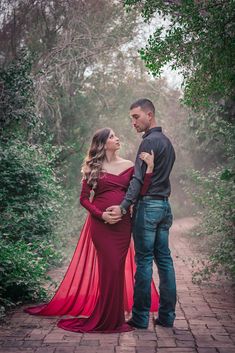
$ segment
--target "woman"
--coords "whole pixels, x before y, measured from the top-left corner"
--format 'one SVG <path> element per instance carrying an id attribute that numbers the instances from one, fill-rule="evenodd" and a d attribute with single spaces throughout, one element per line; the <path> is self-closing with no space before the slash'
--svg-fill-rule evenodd
<path id="1" fill-rule="evenodd" d="M 93 137 L 92 142 L 82 168 L 83 178 L 80 202 L 90 213 L 82 230 L 78 244 L 67 272 L 59 288 L 50 303 L 42 306 L 26 309 L 30 314 L 49 315 L 67 315 L 80 316 L 72 319 L 63 319 L 58 322 L 58 326 L 66 330 L 78 332 L 122 332 L 134 330 L 125 321 L 124 310 L 131 310 L 130 296 L 134 288 L 128 290 L 128 286 L 133 287 L 133 273 L 134 269 L 133 252 L 130 248 L 131 228 L 130 212 L 115 224 L 116 221 L 106 209 L 113 204 L 119 204 L 123 199 L 133 173 L 133 163 L 118 156 L 120 145 L 119 140 L 110 128 L 105 128 L 97 131 Z M 148 166 L 142 191 L 144 193 L 149 184 L 153 167 L 153 156 L 144 153 L 139 157 L 146 162 Z M 154 297 L 152 312 L 157 310 L 158 295 L 153 283 L 152 290 Z M 126 264 L 126 277 L 129 283 L 125 283 L 125 262 Z M 128 248 L 130 253 L 127 259 Z"/>

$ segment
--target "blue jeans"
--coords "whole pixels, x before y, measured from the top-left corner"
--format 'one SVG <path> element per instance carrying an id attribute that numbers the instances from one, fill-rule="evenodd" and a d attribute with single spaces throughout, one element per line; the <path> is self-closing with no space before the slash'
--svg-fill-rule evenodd
<path id="1" fill-rule="evenodd" d="M 149 312 L 151 305 L 151 289 L 152 271 L 153 259 L 157 265 L 160 282 L 159 286 L 160 302 L 158 314 L 158 318 L 162 323 L 172 325 L 175 318 L 176 290 L 175 273 L 168 240 L 169 236 L 169 229 L 172 224 L 172 215 L 169 201 L 163 200 L 144 199 L 139 201 L 136 207 L 133 229 L 133 233 L 135 248 L 135 259 L 137 267 L 135 277 L 134 302 L 132 313 L 133 321 L 140 326 L 147 327 L 149 319 Z"/>

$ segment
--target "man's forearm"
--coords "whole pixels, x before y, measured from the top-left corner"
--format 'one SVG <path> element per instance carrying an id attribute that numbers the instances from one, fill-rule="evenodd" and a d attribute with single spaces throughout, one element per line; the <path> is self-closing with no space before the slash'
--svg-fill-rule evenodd
<path id="1" fill-rule="evenodd" d="M 135 203 L 136 199 L 137 200 L 142 184 L 142 180 L 139 179 L 135 176 L 134 175 L 131 181 L 127 192 L 123 201 L 121 202 L 120 207 L 125 209 L 127 210 L 131 204 Z"/>
<path id="2" fill-rule="evenodd" d="M 131 181 L 125 196 L 123 200 L 120 205 L 120 207 L 125 209 L 126 211 L 130 205 L 136 202 L 137 199 L 139 195 L 143 183 L 145 172 L 146 174 L 147 165 L 139 158 L 139 154 L 144 151 L 147 152 L 151 151 L 151 149 L 149 145 L 148 147 L 148 142 L 144 141 L 143 141 L 140 146 L 138 150 L 137 155 L 135 162 L 134 174 Z"/>

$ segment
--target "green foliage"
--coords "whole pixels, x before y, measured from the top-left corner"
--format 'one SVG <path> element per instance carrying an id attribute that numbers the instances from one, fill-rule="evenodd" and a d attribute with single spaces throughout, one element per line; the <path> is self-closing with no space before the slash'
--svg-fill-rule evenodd
<path id="1" fill-rule="evenodd" d="M 2 237 L 13 241 L 23 239 L 26 241 L 45 239 L 51 239 L 55 225 L 58 221 L 61 203 L 64 198 L 64 193 L 57 177 L 51 165 L 51 164 L 57 152 L 53 153 L 53 147 L 50 154 L 45 155 L 42 148 L 36 145 L 31 145 L 27 142 L 22 141 L 22 139 L 14 139 L 0 145 L 0 153 L 1 163 L 0 167 L 1 189 L 0 193 L 1 213 L 2 220 L 0 229 Z"/>
<path id="2" fill-rule="evenodd" d="M 1 260 L 0 275 L 0 305 L 3 307 L 10 307 L 13 305 L 26 300 L 45 299 L 46 293 L 42 286 L 42 282 L 45 278 L 45 273 L 48 266 L 44 259 L 38 254 L 36 249 L 31 245 L 22 240 L 20 240 L 15 243 L 10 242 L 0 239 L 0 256 Z"/>
<path id="3" fill-rule="evenodd" d="M 32 62 L 33 58 L 32 54 L 27 51 L 22 49 L 17 57 L 8 65 L 0 69 L 0 94 L 1 98 L 0 103 L 0 134 L 3 135 L 8 136 L 17 131 L 21 130 L 21 133 L 28 133 L 32 128 L 36 126 L 38 119 L 35 113 L 35 104 L 33 95 L 34 89 L 33 81 L 30 75 L 32 67 Z"/>
<path id="4" fill-rule="evenodd" d="M 158 0 L 154 1 L 146 0 L 126 0 L 124 2 L 127 7 L 137 5 L 141 8 L 143 17 L 148 20 L 157 14 L 163 19 L 167 20 L 163 26 L 163 21 L 159 20 L 154 34 L 150 36 L 148 43 L 145 49 L 141 49 L 140 53 L 142 58 L 145 62 L 147 67 L 155 76 L 160 74 L 164 65 L 169 63 L 172 69 L 178 69 L 184 75 L 184 102 L 188 105 L 196 108 L 207 105 L 212 98 L 226 98 L 234 95 L 235 75 L 234 77 L 235 59 L 235 40 L 234 42 L 235 28 L 234 14 L 235 12 L 235 4 L 233 0 L 219 1 L 220 0 L 198 1 L 191 0 L 187 1 L 170 1 Z"/>
<path id="5" fill-rule="evenodd" d="M 64 222 L 62 215 L 63 208 L 66 204 L 65 194 L 51 165 L 56 153 L 52 151 L 46 155 L 41 147 L 33 145 L 19 138 L 0 143 L 0 177 L 1 181 L 0 202 L 1 206 L 0 211 L 1 222 L 0 231 L 0 283 L 1 291 L 0 302 L 2 306 L 8 307 L 16 303 L 29 299 L 33 300 L 45 298 L 45 292 L 42 286 L 44 280 L 48 278 L 45 273 L 51 265 L 59 264 L 64 259 L 61 250 L 64 241 L 58 235 L 56 228 L 61 227 Z"/>
<path id="6" fill-rule="evenodd" d="M 227 274 L 235 278 L 235 223 L 234 206 L 235 194 L 234 173 L 230 170 L 224 170 L 218 167 L 215 171 L 210 171 L 207 175 L 203 175 L 203 173 L 195 170 L 191 173 L 191 177 L 194 183 L 194 189 L 192 193 L 193 198 L 196 204 L 200 206 L 199 214 L 203 222 L 198 230 L 197 235 L 201 237 L 207 237 L 207 251 L 209 254 L 209 262 L 201 272 L 202 275 L 207 274 L 207 278 L 211 274 L 222 268 Z M 191 185 L 189 191 L 191 190 Z"/>
<path id="7" fill-rule="evenodd" d="M 62 178 L 58 176 L 55 166 L 60 154 L 61 149 L 48 143 L 41 145 L 32 142 L 34 136 L 39 133 L 33 95 L 33 85 L 30 77 L 31 63 L 30 55 L 23 51 L 22 56 L 18 57 L 1 71 L 2 101 L 3 115 L 1 116 L 0 171 L 1 188 L 0 193 L 0 283 L 1 293 L 0 298 L 1 314 L 5 313 L 4 309 L 25 300 L 45 299 L 45 292 L 43 288 L 43 280 L 48 279 L 46 272 L 50 266 L 61 263 L 63 258 L 61 250 L 64 240 L 59 236 L 57 229 L 61 229 L 65 222 L 62 216 L 64 206 L 66 207 L 68 200 L 62 186 Z"/>
<path id="8" fill-rule="evenodd" d="M 222 116 L 225 112 L 225 107 L 219 107 L 216 105 L 212 105 L 207 110 L 203 110 L 197 113 L 191 112 L 189 113 L 188 122 L 188 136 L 186 144 L 188 144 L 188 148 L 191 149 L 197 168 L 201 168 L 206 166 L 206 169 L 213 168 L 218 165 L 224 165 L 224 167 L 233 167 L 235 150 L 235 126 L 233 122 L 226 118 L 222 118 Z"/>

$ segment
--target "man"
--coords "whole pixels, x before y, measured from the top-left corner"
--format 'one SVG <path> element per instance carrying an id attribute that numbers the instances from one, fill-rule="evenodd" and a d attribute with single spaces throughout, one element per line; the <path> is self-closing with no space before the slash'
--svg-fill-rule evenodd
<path id="1" fill-rule="evenodd" d="M 175 273 L 168 242 L 169 230 L 172 224 L 172 215 L 170 205 L 168 199 L 171 190 L 169 178 L 175 159 L 175 154 L 174 149 L 170 141 L 162 132 L 161 127 L 157 127 L 155 116 L 155 109 L 153 103 L 147 99 L 140 99 L 131 105 L 130 110 L 130 114 L 133 125 L 138 133 L 144 132 L 143 139 L 139 147 L 135 163 L 134 175 L 124 199 L 120 205 L 109 207 L 108 209 L 116 219 L 127 212 L 130 205 L 137 201 L 133 229 L 133 234 L 136 256 L 135 255 L 136 267 L 134 297 L 134 304 L 132 310 L 132 317 L 128 322 L 131 326 L 139 328 L 148 328 L 149 312 L 151 304 L 151 284 L 153 259 L 155 260 L 158 270 L 160 282 L 159 288 L 160 296 L 160 302 L 158 314 L 154 324 L 172 328 L 175 317 L 176 293 Z M 138 157 L 141 152 L 150 152 L 154 151 L 154 169 L 150 185 L 145 196 L 138 197 L 142 185 L 146 168 L 146 164 Z"/>

